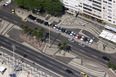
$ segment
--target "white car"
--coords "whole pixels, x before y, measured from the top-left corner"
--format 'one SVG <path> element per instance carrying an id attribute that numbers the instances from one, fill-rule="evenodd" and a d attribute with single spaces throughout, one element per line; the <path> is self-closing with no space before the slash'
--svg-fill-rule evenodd
<path id="1" fill-rule="evenodd" d="M 78 34 L 74 37 L 77 38 L 78 38 L 79 35 Z"/>
<path id="2" fill-rule="evenodd" d="M 68 39 L 70 42 L 74 42 L 74 39 L 70 38 Z"/>
<path id="3" fill-rule="evenodd" d="M 77 44 L 83 47 L 85 47 L 85 45 L 81 43 Z"/>
<path id="4" fill-rule="evenodd" d="M 74 32 L 73 31 L 69 34 L 72 35 L 73 35 Z"/>
<path id="5" fill-rule="evenodd" d="M 90 39 L 89 44 L 92 44 L 93 40 L 94 39 Z"/>
<path id="6" fill-rule="evenodd" d="M 83 40 L 84 38 L 84 36 L 82 36 L 80 40 Z"/>
<path id="7" fill-rule="evenodd" d="M 12 3 L 12 0 L 8 0 L 4 5 L 5 6 L 7 6 Z"/>

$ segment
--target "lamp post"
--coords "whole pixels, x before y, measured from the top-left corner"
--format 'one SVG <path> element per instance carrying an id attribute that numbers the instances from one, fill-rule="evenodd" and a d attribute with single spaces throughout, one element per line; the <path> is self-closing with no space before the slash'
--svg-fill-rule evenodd
<path id="1" fill-rule="evenodd" d="M 50 25 L 49 27 L 49 47 L 50 45 Z"/>

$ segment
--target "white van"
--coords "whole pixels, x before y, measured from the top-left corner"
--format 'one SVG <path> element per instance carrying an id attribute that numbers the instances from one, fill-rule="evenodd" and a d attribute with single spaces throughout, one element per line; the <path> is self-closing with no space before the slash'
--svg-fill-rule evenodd
<path id="1" fill-rule="evenodd" d="M 7 6 L 12 3 L 12 0 L 8 0 L 4 5 L 5 6 Z"/>

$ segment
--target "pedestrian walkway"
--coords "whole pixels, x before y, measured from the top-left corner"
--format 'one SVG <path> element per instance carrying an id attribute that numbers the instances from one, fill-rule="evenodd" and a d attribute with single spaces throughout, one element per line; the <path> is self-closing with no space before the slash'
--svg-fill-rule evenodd
<path id="1" fill-rule="evenodd" d="M 29 63 L 22 62 L 21 58 L 17 55 L 17 56 L 14 57 L 17 59 L 13 60 L 15 59 L 11 56 L 7 54 L 9 53 L 3 53 L 5 52 L 0 49 L 0 53 L 3 55 L 0 55 L 0 66 L 2 66 L 8 69 L 2 74 L 4 75 L 0 74 L 0 77 L 9 77 L 9 75 L 13 73 L 13 67 L 14 69 L 16 66 L 16 70 L 20 70 L 20 71 L 16 71 L 15 73 L 17 76 L 18 77 L 27 77 L 27 75 L 30 77 L 57 77 L 59 76 L 54 74 L 54 73 L 47 71 L 49 70 L 39 65 L 38 67 L 33 67 L 35 66 L 31 65 L 30 66 L 31 62 Z M 6 48 L 2 48 L 4 47 L 1 48 L 6 50 Z M 15 67 L 12 66 L 15 64 Z M 19 69 L 21 68 L 22 70 Z M 11 52 L 10 50 L 9 52 Z"/>
<path id="2" fill-rule="evenodd" d="M 68 53 L 66 53 L 66 55 L 65 55 L 67 57 L 75 58 L 75 56 L 71 54 Z M 51 50 L 44 53 L 49 53 L 50 56 L 50 53 L 52 53 L 51 55 L 55 54 L 53 53 L 53 49 L 50 49 Z M 92 45 L 90 45 L 91 48 L 92 46 L 97 48 L 97 45 L 93 43 Z M 62 55 L 62 51 L 61 54 L 58 53 L 56 54 L 57 56 L 64 56 L 64 55 Z M 63 34 L 60 34 L 67 37 L 70 38 L 71 36 Z M 15 26 L 13 28 L 16 28 L 17 27 L 17 29 L 21 29 L 18 26 Z M 52 31 L 57 32 L 56 30 L 54 30 L 54 29 L 50 28 Z M 8 34 L 5 34 L 6 37 L 8 37 Z M 76 41 L 81 42 L 81 40 L 76 40 Z M 5 25 L 8 25 L 8 23 L 5 23 Z M 57 49 L 54 50 L 55 52 Z M 27 44 L 24 44 L 24 45 L 27 45 Z M 84 68 L 87 68 L 84 66 Z M 24 15 L 24 12 L 23 12 Z M 52 52 L 49 52 L 52 51 Z M 83 66 L 80 66 L 83 67 Z M 63 53 L 65 53 L 63 52 Z M 70 65 L 70 63 L 69 64 Z M 25 15 L 26 15 L 26 14 Z M 39 17 L 39 16 L 38 16 Z M 47 28 L 47 27 L 46 27 Z M 4 30 L 5 31 L 5 30 Z M 29 46 L 29 45 L 28 46 Z M 76 63 L 77 64 L 77 63 Z"/>

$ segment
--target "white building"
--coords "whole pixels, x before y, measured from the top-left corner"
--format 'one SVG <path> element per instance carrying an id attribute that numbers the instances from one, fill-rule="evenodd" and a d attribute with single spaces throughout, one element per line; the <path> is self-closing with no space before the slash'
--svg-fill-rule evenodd
<path id="1" fill-rule="evenodd" d="M 104 20 L 106 22 L 111 23 L 115 25 L 116 25 L 116 0 L 63 0 L 63 4 L 66 5 L 64 6 L 75 11 L 79 11 L 80 12 L 91 16 L 100 20 Z"/>

